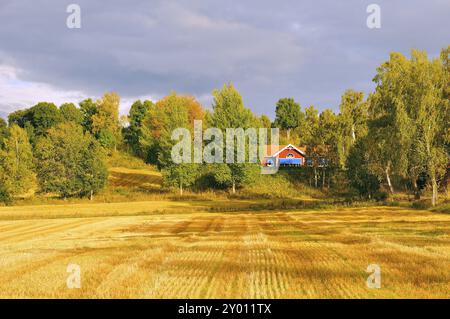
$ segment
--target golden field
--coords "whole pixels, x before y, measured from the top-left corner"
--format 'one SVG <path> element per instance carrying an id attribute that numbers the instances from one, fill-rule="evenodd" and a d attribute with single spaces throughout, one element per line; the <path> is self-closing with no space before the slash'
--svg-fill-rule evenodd
<path id="1" fill-rule="evenodd" d="M 0 298 L 287 298 L 450 298 L 450 215 L 388 207 L 333 209 L 328 210 L 213 212 L 207 209 L 218 204 L 214 202 L 143 201 L 126 203 L 103 203 L 29 206 L 0 208 Z M 366 269 L 369 264 L 380 264 L 382 285 L 381 289 L 369 289 L 366 285 L 367 276 Z M 68 264 L 78 264 L 81 268 L 81 289 L 68 289 L 66 282 L 68 277 L 67 268 Z M 218 205 L 236 205 L 232 203 L 223 202 Z"/>

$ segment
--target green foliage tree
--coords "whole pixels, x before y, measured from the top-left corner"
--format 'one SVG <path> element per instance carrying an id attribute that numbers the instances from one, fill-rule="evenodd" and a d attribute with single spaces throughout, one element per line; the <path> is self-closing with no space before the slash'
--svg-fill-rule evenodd
<path id="1" fill-rule="evenodd" d="M 258 165 L 250 163 L 234 163 L 232 164 L 214 164 L 212 170 L 214 179 L 216 186 L 226 188 L 231 188 L 234 195 L 237 187 L 241 187 L 246 184 L 252 183 L 260 173 L 260 169 Z"/>
<path id="2" fill-rule="evenodd" d="M 180 164 L 171 164 L 165 167 L 162 171 L 164 184 L 168 186 L 176 186 L 179 190 L 180 196 L 182 196 L 185 188 L 192 186 L 195 182 L 199 174 L 199 164 L 187 163 Z"/>
<path id="3" fill-rule="evenodd" d="M 301 108 L 299 104 L 295 102 L 294 98 L 282 98 L 277 102 L 276 107 L 275 114 L 276 112 L 276 117 L 274 123 L 275 127 L 277 127 L 281 129 L 286 130 L 287 135 L 287 139 L 290 140 L 290 134 L 291 130 L 297 128 L 299 125 L 299 121 L 301 112 Z"/>
<path id="4" fill-rule="evenodd" d="M 11 204 L 12 200 L 11 195 L 8 191 L 4 182 L 0 180 L 0 203 L 3 203 L 7 205 Z"/>
<path id="5" fill-rule="evenodd" d="M 79 103 L 80 107 L 80 110 L 82 114 L 83 118 L 81 123 L 85 131 L 85 132 L 89 132 L 93 135 L 93 118 L 97 113 L 98 112 L 97 105 L 91 98 L 88 98 Z"/>
<path id="6" fill-rule="evenodd" d="M 211 126 L 221 129 L 224 133 L 227 128 L 240 128 L 245 129 L 258 126 L 258 120 L 251 111 L 251 110 L 245 107 L 241 95 L 232 84 L 228 84 L 219 89 L 213 91 L 214 102 L 213 103 L 213 112 L 210 118 Z M 219 164 L 215 166 L 216 171 L 214 175 L 217 183 L 221 185 L 231 186 L 233 194 L 236 192 L 236 188 L 242 185 L 253 173 L 258 168 L 257 164 L 241 163 L 230 163 L 226 164 Z M 224 148 L 226 144 L 226 136 L 225 138 Z"/>
<path id="7" fill-rule="evenodd" d="M 386 151 L 381 157 L 386 163 L 386 175 L 389 183 L 388 172 L 392 166 L 392 171 L 400 176 L 408 177 L 412 185 L 417 198 L 420 194 L 417 183 L 418 177 L 426 173 L 429 177 L 432 191 L 432 205 L 436 205 L 438 193 L 438 181 L 445 172 L 445 168 L 449 160 L 445 145 L 446 133 L 448 129 L 448 123 L 446 91 L 448 81 L 444 59 L 437 59 L 429 60 L 426 53 L 413 50 L 410 61 L 399 53 L 392 53 L 389 60 L 381 65 L 378 69 L 378 73 L 374 80 L 377 84 L 377 88 L 370 102 L 372 117 L 382 125 L 375 126 L 370 134 L 377 138 L 376 145 L 382 145 Z"/>
<path id="8" fill-rule="evenodd" d="M 60 106 L 60 111 L 63 123 L 64 122 L 73 122 L 79 125 L 81 125 L 83 121 L 83 114 L 80 109 L 79 109 L 72 103 L 65 103 Z"/>
<path id="9" fill-rule="evenodd" d="M 30 140 L 34 146 L 37 138 L 45 135 L 48 129 L 56 125 L 62 121 L 62 117 L 60 112 L 58 108 L 55 104 L 46 102 L 41 102 L 28 109 L 24 110 L 17 111 L 9 115 L 8 119 L 10 125 L 16 124 L 20 127 L 25 128 L 30 139 Z"/>
<path id="10" fill-rule="evenodd" d="M 367 108 L 367 104 L 364 100 L 364 92 L 358 92 L 350 89 L 345 91 L 341 99 L 340 110 L 340 131 L 341 137 L 340 150 L 339 148 L 341 165 L 343 168 L 351 147 L 357 140 L 367 134 L 367 129 L 366 125 L 368 109 Z"/>
<path id="11" fill-rule="evenodd" d="M 102 146 L 108 149 L 112 149 L 116 150 L 121 137 L 120 135 L 121 131 L 119 117 L 119 112 L 120 98 L 118 94 L 114 92 L 104 94 L 103 98 L 97 101 L 97 106 L 96 113 L 92 117 L 92 132 L 99 141 Z"/>
<path id="12" fill-rule="evenodd" d="M 259 117 L 260 125 L 261 128 L 271 128 L 272 126 L 272 124 L 270 119 L 266 114 L 265 116 L 264 114 Z"/>
<path id="13" fill-rule="evenodd" d="M 242 97 L 232 83 L 223 85 L 221 89 L 215 89 L 213 92 L 213 112 L 211 116 L 211 126 L 225 130 L 227 128 L 241 128 L 245 129 L 251 127 L 256 123 L 256 119 L 251 110 L 245 107 L 243 102 Z"/>
<path id="14" fill-rule="evenodd" d="M 6 121 L 4 119 L 0 118 L 0 149 L 2 148 L 3 144 L 4 141 L 8 134 L 8 127 Z"/>
<path id="15" fill-rule="evenodd" d="M 326 109 L 320 114 L 317 132 L 317 146 L 314 153 L 318 153 L 320 167 L 322 172 L 322 188 L 324 188 L 326 183 L 326 177 L 328 174 L 328 186 L 330 185 L 331 173 L 339 167 L 339 151 L 338 149 L 340 137 L 339 132 L 339 118 L 331 109 Z"/>
<path id="16" fill-rule="evenodd" d="M 31 113 L 30 115 L 29 109 L 24 109 L 26 110 L 18 110 L 9 114 L 8 117 L 8 122 L 10 126 L 14 125 L 14 124 L 19 126 L 20 127 L 24 128 L 26 123 L 30 121 Z"/>
<path id="17" fill-rule="evenodd" d="M 107 181 L 108 174 L 106 165 L 104 159 L 104 154 L 98 142 L 88 133 L 83 133 L 82 127 L 71 122 L 61 124 L 53 128 L 48 131 L 48 136 L 40 139 L 37 144 L 35 154 L 37 166 L 37 173 L 40 186 L 44 192 L 56 193 L 65 198 L 75 196 L 92 196 L 104 187 Z"/>
<path id="18" fill-rule="evenodd" d="M 133 152 L 136 156 L 142 157 L 144 156 L 142 146 L 140 142 L 143 135 L 142 128 L 144 120 L 150 110 L 154 105 L 152 101 L 146 100 L 143 102 L 138 100 L 133 103 L 130 110 L 128 118 L 129 122 L 128 127 L 124 128 L 124 137 L 126 142 L 131 148 Z"/>
<path id="19" fill-rule="evenodd" d="M 3 186 L 3 192 L 6 192 L 12 195 L 24 194 L 34 187 L 35 183 L 35 175 L 33 171 L 33 157 L 32 148 L 27 134 L 25 130 L 14 124 L 10 127 L 8 135 L 4 142 L 4 146 L 0 151 L 0 180 Z"/>
<path id="20" fill-rule="evenodd" d="M 449 46 L 441 51 L 441 60 L 443 68 L 443 78 L 444 84 L 443 82 L 444 89 L 442 101 L 443 114 L 443 122 L 448 124 L 444 125 L 444 134 L 443 138 L 448 157 L 450 157 L 450 99 L 450 46 Z"/>
<path id="21" fill-rule="evenodd" d="M 305 116 L 304 120 L 301 124 L 300 129 L 300 144 L 305 145 L 310 145 L 315 144 L 315 140 L 317 136 L 317 133 L 319 125 L 319 112 L 314 106 L 310 106 L 305 109 Z"/>
<path id="22" fill-rule="evenodd" d="M 34 106 L 29 110 L 31 114 L 31 125 L 33 126 L 35 135 L 40 136 L 45 135 L 48 129 L 60 123 L 62 119 L 59 110 L 55 104 L 45 102 L 41 102 Z"/>
<path id="23" fill-rule="evenodd" d="M 347 168 L 346 173 L 351 186 L 357 191 L 360 197 L 364 198 L 373 199 L 379 191 L 380 185 L 379 181 L 376 175 L 372 174 L 369 168 L 369 161 L 367 148 L 371 146 L 362 139 L 357 141 L 350 150 L 346 165 Z"/>

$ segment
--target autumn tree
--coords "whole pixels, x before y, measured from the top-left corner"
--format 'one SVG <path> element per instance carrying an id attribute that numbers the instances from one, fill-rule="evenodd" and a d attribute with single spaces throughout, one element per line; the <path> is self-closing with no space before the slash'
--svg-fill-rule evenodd
<path id="1" fill-rule="evenodd" d="M 154 106 L 150 108 L 143 120 L 140 143 L 143 151 L 146 155 L 146 161 L 156 165 L 161 169 L 172 163 L 171 154 L 172 146 L 177 142 L 172 140 L 172 132 L 178 128 L 185 128 L 190 129 L 192 139 L 193 137 L 194 121 L 197 120 L 203 121 L 205 114 L 203 108 L 200 103 L 190 96 L 177 95 L 174 91 L 170 95 L 158 101 Z M 206 122 L 203 126 L 206 127 Z"/>

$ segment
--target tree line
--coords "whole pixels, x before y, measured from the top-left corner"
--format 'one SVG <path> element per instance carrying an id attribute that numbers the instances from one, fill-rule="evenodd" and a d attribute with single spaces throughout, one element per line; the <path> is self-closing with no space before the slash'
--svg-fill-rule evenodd
<path id="1" fill-rule="evenodd" d="M 176 142 L 171 139 L 172 130 L 183 127 L 193 130 L 195 120 L 203 120 L 203 128 L 266 128 L 277 127 L 281 129 L 280 144 L 292 144 L 307 147 L 308 164 L 303 170 L 305 179 L 314 187 L 330 188 L 346 186 L 361 198 L 376 198 L 398 190 L 410 192 L 418 199 L 428 186 L 432 194 L 432 205 L 436 204 L 440 187 L 444 186 L 450 151 L 450 72 L 449 47 L 442 50 L 440 57 L 430 59 L 425 52 L 413 50 L 410 59 L 399 53 L 391 53 L 389 60 L 380 65 L 373 80 L 377 87 L 366 98 L 364 93 L 349 89 L 342 95 L 338 114 L 327 108 L 321 112 L 314 106 L 301 107 L 293 98 L 282 98 L 276 104 L 274 122 L 265 115 L 258 116 L 245 106 L 241 95 L 231 83 L 212 91 L 213 101 L 211 109 L 205 109 L 194 97 L 173 92 L 155 103 L 149 100 L 134 102 L 126 118 L 119 116 L 120 97 L 115 93 L 108 93 L 98 100 L 86 99 L 77 106 L 68 102 L 58 107 L 54 104 L 42 102 L 26 110 L 20 110 L 10 114 L 7 123 L 0 119 L 0 196 L 5 202 L 15 195 L 24 194 L 37 185 L 42 192 L 55 193 L 62 197 L 79 196 L 91 197 L 106 185 L 108 175 L 105 160 L 108 155 L 117 150 L 130 152 L 162 170 L 165 185 L 178 187 L 180 191 L 195 184 L 211 187 L 229 189 L 234 193 L 243 184 L 252 182 L 259 173 L 258 164 L 173 164 L 169 153 Z"/>

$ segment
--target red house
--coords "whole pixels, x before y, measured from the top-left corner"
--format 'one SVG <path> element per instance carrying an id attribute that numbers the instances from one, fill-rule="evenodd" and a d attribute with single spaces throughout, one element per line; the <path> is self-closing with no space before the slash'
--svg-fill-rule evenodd
<path id="1" fill-rule="evenodd" d="M 271 145 L 267 145 L 265 158 L 263 164 L 266 166 L 272 166 L 275 164 L 279 164 L 279 166 L 304 166 L 306 157 L 306 148 L 298 147 L 291 144 L 286 145 L 282 145 L 278 146 Z M 275 159 L 276 163 L 273 163 Z"/>

